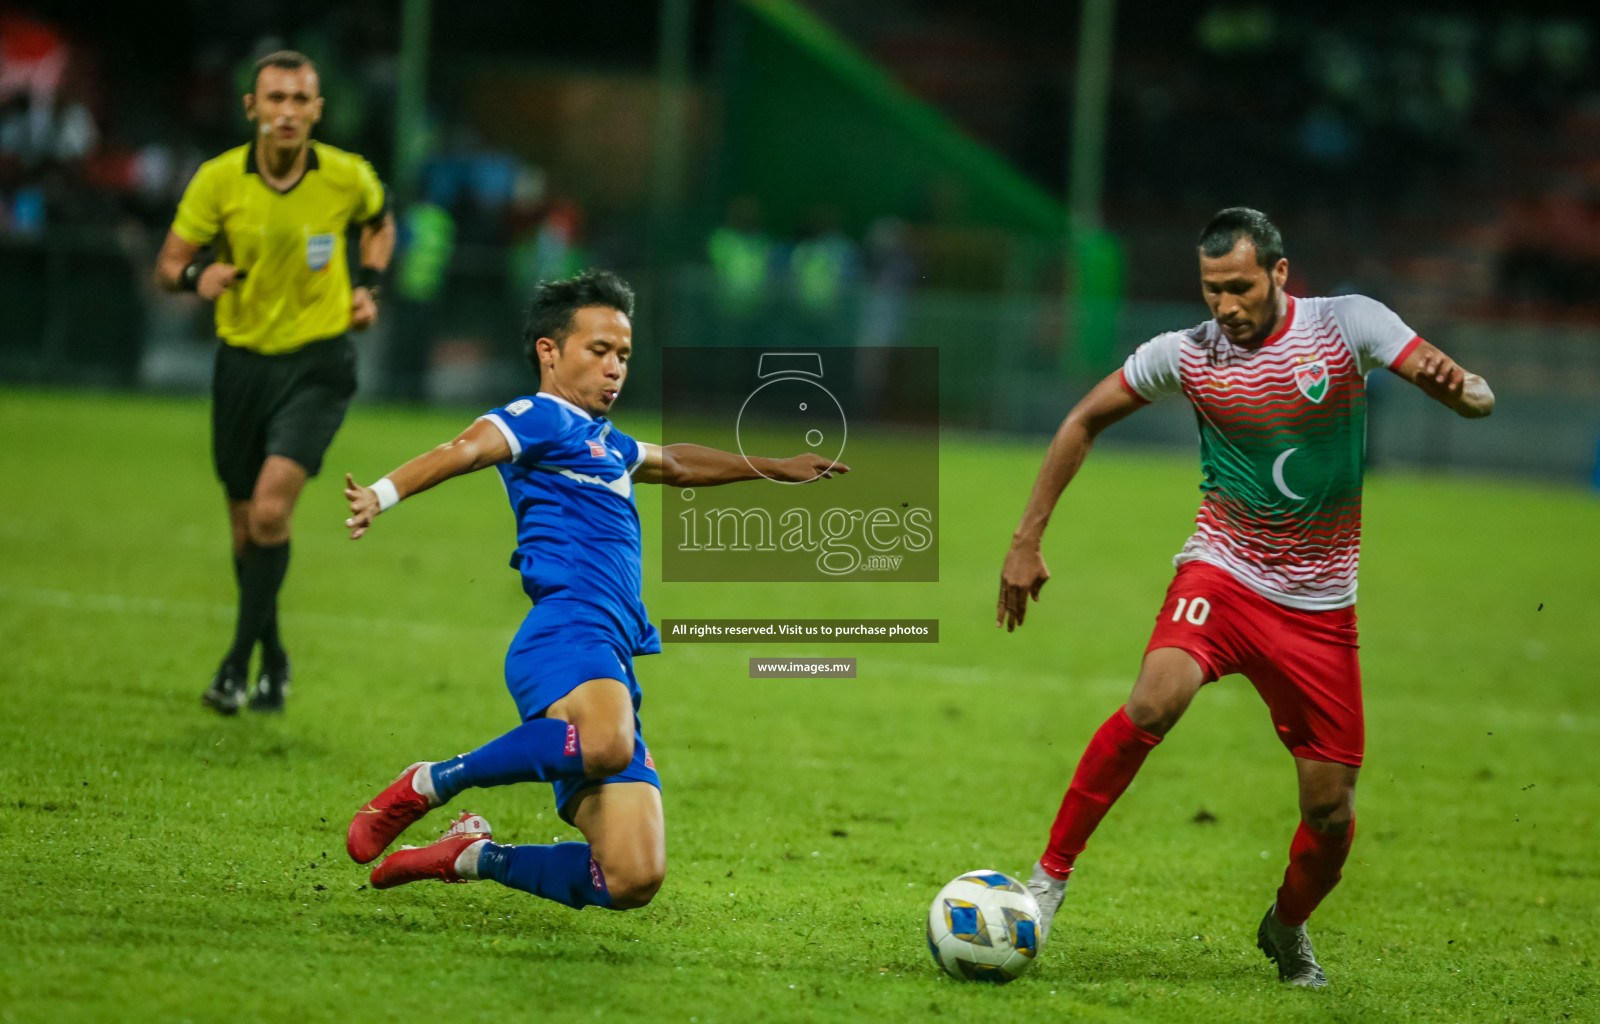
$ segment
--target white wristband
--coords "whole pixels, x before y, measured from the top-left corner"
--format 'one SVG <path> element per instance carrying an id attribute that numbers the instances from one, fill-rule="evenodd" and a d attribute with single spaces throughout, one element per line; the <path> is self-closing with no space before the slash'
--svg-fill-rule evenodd
<path id="1" fill-rule="evenodd" d="M 378 498 L 380 512 L 385 511 L 397 504 L 400 499 L 397 489 L 392 481 L 387 477 L 383 477 L 370 486 Z"/>

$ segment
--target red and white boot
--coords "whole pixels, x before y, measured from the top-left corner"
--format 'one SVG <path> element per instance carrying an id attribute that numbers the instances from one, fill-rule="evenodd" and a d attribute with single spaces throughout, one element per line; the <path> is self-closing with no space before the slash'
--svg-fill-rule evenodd
<path id="1" fill-rule="evenodd" d="M 471 864 L 476 862 L 477 851 L 470 850 L 474 845 L 492 839 L 491 827 L 485 819 L 470 812 L 463 812 L 439 840 L 422 847 L 403 847 L 383 860 L 371 873 L 371 884 L 374 889 L 384 889 L 416 881 L 432 879 L 450 883 L 466 882 L 477 879 L 474 871 L 469 876 L 464 876 L 459 869 L 462 856 L 471 852 Z"/>
<path id="2" fill-rule="evenodd" d="M 386 847 L 412 824 L 424 816 L 433 806 L 432 801 L 418 789 L 415 783 L 417 772 L 431 762 L 417 762 L 408 767 L 398 778 L 358 811 L 352 821 L 347 834 L 347 852 L 358 863 L 368 863 L 380 856 Z"/>

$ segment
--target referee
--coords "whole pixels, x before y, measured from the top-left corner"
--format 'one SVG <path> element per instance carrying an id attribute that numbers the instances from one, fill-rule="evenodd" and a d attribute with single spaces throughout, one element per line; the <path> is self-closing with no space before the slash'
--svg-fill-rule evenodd
<path id="1" fill-rule="evenodd" d="M 254 125 L 253 140 L 203 164 L 188 185 L 157 260 L 155 281 L 169 291 L 190 290 L 214 304 L 218 345 L 213 376 L 212 435 L 213 463 L 227 494 L 239 603 L 234 640 L 203 697 L 204 704 L 223 714 L 234 714 L 247 702 L 253 711 L 280 711 L 288 689 L 291 667 L 278 633 L 276 600 L 288 566 L 291 514 L 306 480 L 316 475 L 356 388 L 354 351 L 347 332 L 367 329 L 376 319 L 379 282 L 393 250 L 395 231 L 383 185 L 365 159 L 309 139 L 324 107 L 314 63 L 300 53 L 280 50 L 257 61 L 253 92 L 243 97 L 245 115 Z M 351 224 L 360 225 L 359 265 L 353 289 L 346 255 L 346 234 Z M 255 687 L 247 691 L 251 653 L 259 641 L 263 654 Z"/>

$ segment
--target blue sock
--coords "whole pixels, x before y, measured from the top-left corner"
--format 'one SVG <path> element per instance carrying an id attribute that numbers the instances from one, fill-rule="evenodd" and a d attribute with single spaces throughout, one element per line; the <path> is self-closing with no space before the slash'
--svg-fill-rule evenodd
<path id="1" fill-rule="evenodd" d="M 479 876 L 578 909 L 590 905 L 610 908 L 612 904 L 603 874 L 591 855 L 590 844 L 571 842 L 548 845 L 500 845 L 490 842 L 481 851 L 477 870 Z"/>
<path id="2" fill-rule="evenodd" d="M 534 719 L 468 753 L 433 764 L 430 771 L 438 803 L 443 805 L 465 788 L 495 786 L 527 781 L 548 782 L 566 778 L 580 778 L 584 775 L 580 744 L 575 726 L 558 719 Z"/>

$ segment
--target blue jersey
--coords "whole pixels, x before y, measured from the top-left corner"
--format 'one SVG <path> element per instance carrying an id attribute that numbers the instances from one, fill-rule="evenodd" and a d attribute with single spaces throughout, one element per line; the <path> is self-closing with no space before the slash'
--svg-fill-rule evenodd
<path id="1" fill-rule="evenodd" d="M 562 618 L 576 628 L 588 627 L 612 630 L 629 654 L 659 653 L 661 643 L 642 602 L 641 526 L 633 498 L 631 473 L 643 462 L 643 448 L 603 417 L 597 418 L 555 395 L 540 393 L 489 412 L 484 417 L 503 433 L 513 453 L 512 460 L 498 467 L 517 521 L 518 546 L 511 563 L 522 574 L 525 591 L 538 607 L 562 602 Z"/>

